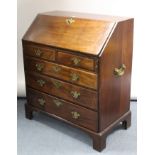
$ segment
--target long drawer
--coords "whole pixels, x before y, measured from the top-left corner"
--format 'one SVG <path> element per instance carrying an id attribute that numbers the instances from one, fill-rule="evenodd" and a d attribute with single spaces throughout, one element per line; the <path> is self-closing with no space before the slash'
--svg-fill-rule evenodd
<path id="1" fill-rule="evenodd" d="M 97 88 L 97 74 L 76 69 L 68 67 L 62 65 L 58 65 L 58 64 L 45 61 L 39 59 L 35 59 L 30 57 L 25 57 L 25 69 L 28 71 L 39 72 L 39 73 L 54 77 L 55 77 L 62 80 L 68 81 L 68 82 L 83 86 L 88 87 L 86 88 L 91 88 L 96 90 Z"/>
<path id="2" fill-rule="evenodd" d="M 87 109 L 73 104 L 46 94 L 29 88 L 27 88 L 27 97 L 28 103 L 36 107 L 41 109 L 46 112 L 57 115 L 58 116 L 63 118 L 76 124 L 84 127 L 94 131 L 97 131 L 98 129 L 97 113 L 93 111 Z"/>
<path id="3" fill-rule="evenodd" d="M 77 86 L 52 78 L 35 73 L 30 73 L 26 72 L 26 81 L 27 85 L 31 87 L 49 94 L 65 99 L 88 108 L 95 110 L 97 110 L 97 92 L 89 89 L 87 89 Z"/>

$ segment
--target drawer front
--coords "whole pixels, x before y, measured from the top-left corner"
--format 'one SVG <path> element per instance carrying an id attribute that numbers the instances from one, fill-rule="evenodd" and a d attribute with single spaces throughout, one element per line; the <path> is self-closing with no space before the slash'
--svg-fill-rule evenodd
<path id="1" fill-rule="evenodd" d="M 65 99 L 88 108 L 95 110 L 97 110 L 97 95 L 96 91 L 94 91 L 77 86 L 58 80 L 34 73 L 26 73 L 26 81 L 27 85 L 38 90 L 42 91 L 55 96 Z M 91 99 L 90 97 L 91 95 Z"/>
<path id="2" fill-rule="evenodd" d="M 44 48 L 37 46 L 31 46 L 25 45 L 23 48 L 24 54 L 29 56 L 33 56 L 39 58 L 46 59 L 44 60 L 54 61 L 55 59 L 55 57 L 56 49 L 48 48 Z"/>
<path id="3" fill-rule="evenodd" d="M 67 81 L 71 83 L 77 84 L 83 86 L 97 90 L 97 75 L 93 73 L 88 72 L 76 69 L 75 69 L 61 65 L 59 65 L 55 63 L 48 62 L 37 59 L 29 58 L 27 56 L 25 63 L 25 69 L 28 71 L 33 71 L 37 72 L 54 77 Z"/>
<path id="4" fill-rule="evenodd" d="M 28 103 L 49 113 L 54 114 L 62 118 L 72 122 L 78 125 L 82 126 L 91 130 L 96 131 L 98 130 L 97 117 L 97 113 L 93 111 L 87 109 L 73 104 L 57 98 L 51 96 L 31 89 L 27 89 L 27 95 Z"/>
<path id="5" fill-rule="evenodd" d="M 76 68 L 80 68 L 92 71 L 95 71 L 96 61 L 93 59 L 88 58 L 84 57 L 71 54 L 60 52 L 58 52 L 57 62 L 59 62 L 61 64 L 68 65 L 66 66 L 71 66 Z"/>

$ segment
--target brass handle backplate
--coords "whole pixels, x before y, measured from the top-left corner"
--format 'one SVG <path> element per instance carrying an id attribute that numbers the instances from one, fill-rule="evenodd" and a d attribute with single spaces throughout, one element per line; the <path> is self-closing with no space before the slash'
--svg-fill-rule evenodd
<path id="1" fill-rule="evenodd" d="M 73 81 L 74 82 L 79 80 L 79 75 L 78 75 L 75 73 L 71 73 L 71 81 Z"/>
<path id="2" fill-rule="evenodd" d="M 69 25 L 75 22 L 75 20 L 71 17 L 66 19 L 66 23 Z"/>
<path id="3" fill-rule="evenodd" d="M 57 73 L 61 71 L 61 67 L 59 66 L 54 66 L 52 67 L 53 71 Z"/>
<path id="4" fill-rule="evenodd" d="M 74 99 L 76 99 L 80 97 L 80 93 L 76 91 L 71 91 L 71 94 Z"/>
<path id="5" fill-rule="evenodd" d="M 72 117 L 72 118 L 77 119 L 81 116 L 80 115 L 78 112 L 74 111 L 72 113 L 71 111 Z"/>
<path id="6" fill-rule="evenodd" d="M 44 86 L 45 82 L 46 81 L 39 79 L 41 80 L 37 80 L 37 82 L 42 88 Z"/>
<path id="7" fill-rule="evenodd" d="M 58 100 L 53 100 L 54 104 L 58 107 L 62 106 L 64 104 Z"/>
<path id="8" fill-rule="evenodd" d="M 44 64 L 37 63 L 36 65 L 35 65 L 38 71 L 42 71 L 43 67 L 44 69 Z"/>
<path id="9" fill-rule="evenodd" d="M 35 55 L 39 57 L 40 55 L 41 57 L 42 51 L 39 49 L 35 49 L 34 52 L 35 50 Z"/>
<path id="10" fill-rule="evenodd" d="M 39 98 L 38 101 L 41 106 L 44 106 L 45 104 L 45 100 L 43 98 Z"/>
<path id="11" fill-rule="evenodd" d="M 58 81 L 53 81 L 53 83 L 56 88 L 60 88 L 62 85 L 62 83 Z"/>
<path id="12" fill-rule="evenodd" d="M 121 68 L 115 68 L 114 71 L 114 75 L 118 76 L 119 77 L 123 75 L 124 75 L 126 67 L 125 64 L 123 64 L 119 67 Z"/>
<path id="13" fill-rule="evenodd" d="M 79 58 L 75 57 L 71 58 L 71 60 L 75 66 L 79 65 L 81 60 Z"/>

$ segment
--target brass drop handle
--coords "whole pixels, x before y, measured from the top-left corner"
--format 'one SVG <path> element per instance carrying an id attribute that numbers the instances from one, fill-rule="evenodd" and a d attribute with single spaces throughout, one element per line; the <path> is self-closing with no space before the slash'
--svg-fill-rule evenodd
<path id="1" fill-rule="evenodd" d="M 123 64 L 119 67 L 121 68 L 115 68 L 114 71 L 114 75 L 118 76 L 119 77 L 123 75 L 124 75 L 126 67 L 125 64 Z"/>
<path id="2" fill-rule="evenodd" d="M 42 52 L 40 49 L 35 49 L 34 52 L 35 50 L 35 55 L 39 57 L 41 56 Z"/>
<path id="3" fill-rule="evenodd" d="M 74 119 L 78 119 L 80 117 L 80 113 L 76 112 L 77 111 L 72 111 L 71 113 L 72 115 L 73 120 Z"/>
<path id="4" fill-rule="evenodd" d="M 71 17 L 66 19 L 66 24 L 69 25 L 75 22 L 75 20 Z"/>
<path id="5" fill-rule="evenodd" d="M 62 83 L 58 81 L 53 81 L 53 85 L 57 88 L 60 88 L 62 85 Z"/>
<path id="6" fill-rule="evenodd" d="M 81 60 L 79 58 L 75 57 L 71 58 L 71 60 L 75 66 L 79 65 Z"/>
<path id="7" fill-rule="evenodd" d="M 57 73 L 61 71 L 61 67 L 59 66 L 54 66 L 52 67 L 53 71 Z"/>
<path id="8" fill-rule="evenodd" d="M 45 100 L 43 98 L 39 98 L 38 101 L 41 106 L 44 106 L 45 104 Z"/>
<path id="9" fill-rule="evenodd" d="M 72 91 L 70 92 L 72 96 L 74 99 L 78 99 L 80 97 L 80 93 L 76 91 Z"/>
<path id="10" fill-rule="evenodd" d="M 45 81 L 40 79 L 38 81 L 37 79 L 37 84 L 38 82 L 39 86 L 43 87 L 45 83 Z"/>
<path id="11" fill-rule="evenodd" d="M 36 65 L 35 65 L 37 70 L 40 71 L 42 71 L 43 67 L 44 69 L 44 64 L 37 63 Z"/>
<path id="12" fill-rule="evenodd" d="M 58 100 L 53 100 L 54 104 L 58 107 L 62 106 L 64 104 Z"/>
<path id="13" fill-rule="evenodd" d="M 71 81 L 75 82 L 79 80 L 79 75 L 75 73 L 71 73 Z"/>

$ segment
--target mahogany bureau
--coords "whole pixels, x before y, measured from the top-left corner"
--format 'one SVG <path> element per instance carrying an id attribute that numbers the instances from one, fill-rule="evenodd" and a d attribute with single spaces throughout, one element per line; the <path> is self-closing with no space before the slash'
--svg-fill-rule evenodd
<path id="1" fill-rule="evenodd" d="M 33 115 L 33 111 L 43 112 L 51 116 L 81 129 L 90 135 L 93 141 L 93 148 L 99 151 L 106 147 L 106 137 L 118 124 L 122 124 L 122 127 L 126 129 L 131 125 L 130 98 L 130 87 L 132 60 L 133 36 L 133 19 L 129 18 L 108 16 L 100 15 L 84 14 L 72 12 L 52 11 L 54 12 L 43 13 L 38 15 L 22 39 L 24 58 L 24 64 L 26 84 L 27 103 L 25 105 L 26 118 L 32 119 Z"/>

